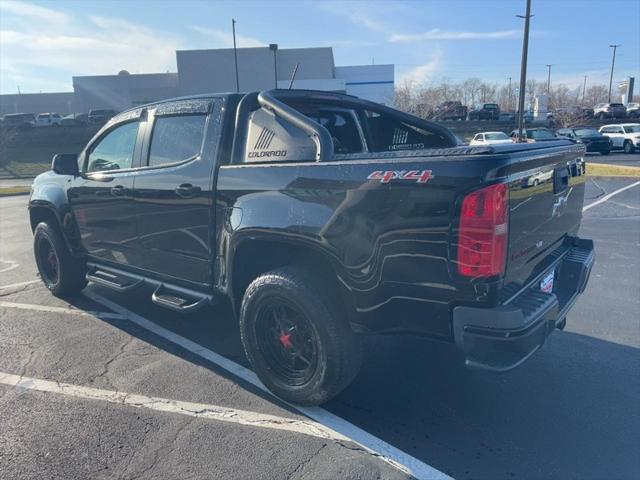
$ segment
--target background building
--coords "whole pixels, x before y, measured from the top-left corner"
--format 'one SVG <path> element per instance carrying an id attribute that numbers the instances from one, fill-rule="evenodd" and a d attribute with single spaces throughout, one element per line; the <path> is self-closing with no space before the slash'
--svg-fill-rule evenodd
<path id="1" fill-rule="evenodd" d="M 112 109 L 120 111 L 136 105 L 140 105 L 167 98 L 177 96 L 178 88 L 178 73 L 142 74 L 129 74 L 125 70 L 116 75 L 94 76 L 85 76 L 73 77 L 73 83 L 75 98 L 75 109 L 79 112 L 86 112 L 91 109 Z"/>
<path id="2" fill-rule="evenodd" d="M 91 109 L 114 109 L 120 111 L 130 107 L 177 96 L 203 93 L 236 92 L 236 81 L 233 49 L 210 49 L 206 50 L 182 50 L 176 52 L 177 73 L 132 74 L 123 71 L 116 75 L 80 76 L 72 77 L 74 92 L 0 95 L 0 113 L 34 113 L 55 111 L 61 113 L 86 112 Z M 389 104 L 393 102 L 394 86 L 394 65 L 335 66 L 332 47 L 279 49 L 276 45 L 267 47 L 241 48 L 237 49 L 238 63 L 238 79 L 241 92 L 277 88 L 288 88 L 294 69 L 298 66 L 293 88 L 333 91 L 351 94 L 377 102 Z"/>

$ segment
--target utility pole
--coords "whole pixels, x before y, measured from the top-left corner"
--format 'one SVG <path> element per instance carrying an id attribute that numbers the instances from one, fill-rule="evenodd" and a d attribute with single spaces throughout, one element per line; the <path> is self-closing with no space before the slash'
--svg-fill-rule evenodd
<path id="1" fill-rule="evenodd" d="M 273 51 L 274 67 L 274 74 L 275 86 L 276 90 L 278 88 L 277 81 L 277 55 L 278 45 L 276 44 L 269 44 L 269 49 Z"/>
<path id="2" fill-rule="evenodd" d="M 524 105 L 526 85 L 526 76 L 528 51 L 529 29 L 531 14 L 531 0 L 526 0 L 526 13 L 524 16 L 518 15 L 519 18 L 524 18 L 525 22 L 524 27 L 523 43 L 522 52 L 520 78 L 519 95 L 518 126 L 518 142 L 523 142 Z"/>
<path id="3" fill-rule="evenodd" d="M 512 81 L 512 77 L 508 77 L 509 84 L 508 85 L 508 99 L 507 110 L 510 111 L 511 105 L 511 101 L 512 89 L 511 85 Z"/>
<path id="4" fill-rule="evenodd" d="M 237 49 L 236 42 L 235 23 L 236 23 L 235 19 L 232 19 L 233 42 L 234 57 L 235 65 L 235 72 L 236 88 L 236 92 L 240 92 L 239 85 L 238 62 L 237 59 Z"/>
<path id="5" fill-rule="evenodd" d="M 585 100 L 586 86 L 587 76 L 585 74 L 584 78 L 583 87 L 582 102 L 583 107 L 584 105 Z"/>
<path id="6" fill-rule="evenodd" d="M 550 86 L 551 70 L 552 64 L 547 64 L 548 71 L 547 90 L 547 95 L 551 96 L 550 95 Z"/>
<path id="7" fill-rule="evenodd" d="M 610 48 L 613 48 L 612 62 L 611 67 L 610 78 L 608 94 L 608 103 L 612 102 L 611 101 L 611 97 L 612 83 L 614 68 L 615 63 L 616 51 L 618 46 L 622 46 L 619 44 L 615 44 L 613 45 L 609 45 Z"/>

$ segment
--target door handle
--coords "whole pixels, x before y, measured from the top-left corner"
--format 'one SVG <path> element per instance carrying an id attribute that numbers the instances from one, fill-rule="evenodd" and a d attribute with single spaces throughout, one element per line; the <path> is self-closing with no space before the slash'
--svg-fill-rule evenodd
<path id="1" fill-rule="evenodd" d="M 127 190 L 124 186 L 120 185 L 119 185 L 112 187 L 110 190 L 111 194 L 115 196 L 121 196 L 125 194 L 126 194 Z"/>
<path id="2" fill-rule="evenodd" d="M 190 184 L 182 184 L 175 188 L 175 193 L 179 196 L 183 198 L 189 198 L 194 196 L 201 192 L 201 188 L 197 186 L 194 186 Z"/>

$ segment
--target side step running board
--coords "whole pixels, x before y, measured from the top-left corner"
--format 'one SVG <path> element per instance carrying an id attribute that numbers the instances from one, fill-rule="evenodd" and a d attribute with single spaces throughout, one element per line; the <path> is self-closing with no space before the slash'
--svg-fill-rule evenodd
<path id="1" fill-rule="evenodd" d="M 160 284 L 152 294 L 152 301 L 157 305 L 182 313 L 189 313 L 201 308 L 210 302 L 210 298 L 206 296 L 196 294 L 196 292 L 191 292 L 188 294 L 174 290 L 164 284 Z"/>
<path id="2" fill-rule="evenodd" d="M 140 286 L 144 283 L 144 279 L 140 279 L 132 278 L 124 274 L 106 271 L 97 267 L 91 267 L 86 275 L 86 279 L 92 282 L 115 290 L 119 292 L 126 292 L 134 289 Z"/>
<path id="3" fill-rule="evenodd" d="M 102 286 L 121 292 L 127 292 L 145 284 L 154 286 L 155 290 L 151 297 L 153 303 L 180 313 L 189 313 L 197 310 L 208 304 L 213 304 L 213 296 L 202 292 L 170 284 L 117 269 L 88 262 L 88 272 L 86 276 L 87 280 Z"/>

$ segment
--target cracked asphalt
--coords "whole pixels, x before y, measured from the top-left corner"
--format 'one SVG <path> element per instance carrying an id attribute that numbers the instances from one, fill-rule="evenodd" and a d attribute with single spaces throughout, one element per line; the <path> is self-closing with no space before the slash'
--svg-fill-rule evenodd
<path id="1" fill-rule="evenodd" d="M 640 187 L 634 187 L 585 212 L 581 235 L 596 240 L 597 261 L 589 287 L 570 314 L 566 330 L 554 332 L 543 349 L 518 370 L 500 375 L 465 370 L 451 346 L 405 337 L 374 337 L 367 339 L 367 357 L 357 381 L 324 408 L 456 479 L 628 479 L 640 477 L 640 313 Z M 13 479 L 138 479 L 212 478 L 229 479 L 402 479 L 408 476 L 352 444 L 290 432 L 229 423 L 4 385 L 0 385 L 0 478 Z M 306 417 L 204 359 L 124 319 L 0 307 L 0 372 L 107 390 L 200 403 L 300 420 Z M 164 327 L 245 366 L 236 326 L 224 305 L 185 318 L 152 305 L 144 289 L 129 297 L 93 286 L 94 291 Z M 0 198 L 0 286 L 36 279 L 26 207 L 27 197 Z M 105 312 L 106 308 L 82 296 L 64 301 L 51 296 L 38 282 L 0 291 L 0 301 Z M 633 181 L 625 179 L 596 179 L 588 182 L 585 204 Z M 11 261 L 20 265 L 8 270 Z"/>

